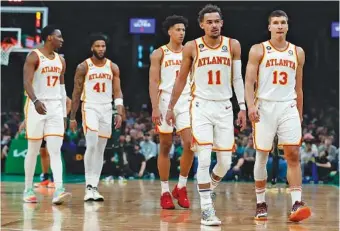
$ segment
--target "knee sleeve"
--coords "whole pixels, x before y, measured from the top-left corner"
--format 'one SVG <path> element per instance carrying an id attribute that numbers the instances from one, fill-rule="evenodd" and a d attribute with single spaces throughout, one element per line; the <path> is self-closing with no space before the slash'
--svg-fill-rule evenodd
<path id="1" fill-rule="evenodd" d="M 86 151 L 91 151 L 91 153 L 94 153 L 98 143 L 98 132 L 93 131 L 89 130 L 86 134 Z"/>
<path id="2" fill-rule="evenodd" d="M 268 159 L 268 153 L 259 151 L 256 151 L 256 155 L 254 167 L 254 177 L 255 181 L 262 181 L 267 179 L 267 171 L 266 166 Z"/>
<path id="3" fill-rule="evenodd" d="M 213 170 L 213 173 L 218 176 L 218 177 L 223 178 L 227 172 L 230 168 L 232 160 L 232 153 L 229 151 L 219 151 L 221 152 L 217 152 L 217 162 Z"/>
<path id="4" fill-rule="evenodd" d="M 208 145 L 203 145 L 205 146 L 198 146 L 197 151 L 198 160 L 197 179 L 198 184 L 201 184 L 210 183 L 211 180 L 209 172 L 209 168 L 211 163 L 211 156 L 212 146 Z"/>
<path id="5" fill-rule="evenodd" d="M 46 138 L 46 145 L 48 152 L 50 155 L 50 157 L 54 155 L 60 155 L 61 151 L 62 141 L 63 143 L 63 138 L 58 136 L 49 136 L 47 137 Z"/>

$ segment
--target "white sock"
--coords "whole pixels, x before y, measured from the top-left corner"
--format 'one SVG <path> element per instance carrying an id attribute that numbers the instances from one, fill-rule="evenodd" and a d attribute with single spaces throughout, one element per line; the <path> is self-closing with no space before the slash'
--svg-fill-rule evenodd
<path id="1" fill-rule="evenodd" d="M 186 187 L 187 182 L 187 178 L 189 177 L 185 177 L 181 175 L 179 176 L 179 180 L 177 186 L 179 189 L 180 189 L 184 187 Z"/>
<path id="2" fill-rule="evenodd" d="M 261 203 L 265 202 L 265 194 L 266 188 L 257 188 L 255 189 L 256 193 L 257 203 Z"/>
<path id="3" fill-rule="evenodd" d="M 294 205 L 296 201 L 300 201 L 299 202 L 301 201 L 302 190 L 301 186 L 299 187 L 291 187 L 290 190 L 292 202 L 292 205 Z"/>
<path id="4" fill-rule="evenodd" d="M 108 139 L 99 137 L 98 142 L 96 149 L 95 155 L 93 155 L 93 180 L 92 178 L 93 183 L 92 187 L 98 187 L 98 185 L 101 174 L 104 161 L 104 154 L 107 142 Z"/>
<path id="5" fill-rule="evenodd" d="M 50 164 L 53 175 L 54 180 L 55 188 L 61 188 L 63 185 L 63 181 L 62 177 L 63 173 L 63 169 L 61 157 L 61 148 L 63 140 L 63 137 L 55 136 L 47 136 L 46 139 L 46 146 L 50 156 Z"/>
<path id="6" fill-rule="evenodd" d="M 161 181 L 161 195 L 163 195 L 163 193 L 168 192 L 170 192 L 169 187 L 169 182 L 167 181 Z"/>
<path id="7" fill-rule="evenodd" d="M 86 140 L 86 150 L 84 156 L 85 177 L 86 185 L 92 185 L 95 183 L 93 182 L 94 176 L 94 168 L 95 162 L 93 156 L 95 156 L 96 149 L 98 142 L 98 132 L 88 130 L 85 136 Z"/>
<path id="8" fill-rule="evenodd" d="M 212 205 L 211 192 L 211 190 L 209 189 L 199 189 L 200 199 L 200 200 L 201 209 L 204 209 Z"/>
<path id="9" fill-rule="evenodd" d="M 215 180 L 212 176 L 212 174 L 210 175 L 211 179 L 211 190 L 214 190 L 218 185 L 221 180 L 219 181 Z"/>
<path id="10" fill-rule="evenodd" d="M 24 167 L 25 171 L 25 191 L 33 187 L 33 179 L 38 155 L 42 140 L 28 140 L 28 148 L 27 153 L 25 157 Z"/>

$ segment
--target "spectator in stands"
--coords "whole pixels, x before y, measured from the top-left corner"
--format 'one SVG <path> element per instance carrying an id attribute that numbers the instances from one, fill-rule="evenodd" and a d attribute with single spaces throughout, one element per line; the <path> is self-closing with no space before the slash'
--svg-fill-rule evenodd
<path id="1" fill-rule="evenodd" d="M 331 164 L 329 160 L 329 154 L 327 150 L 322 150 L 324 151 L 319 152 L 319 156 L 315 158 L 315 163 L 317 167 L 318 179 L 323 181 L 326 182 L 328 181 L 330 172 L 331 172 Z"/>
<path id="2" fill-rule="evenodd" d="M 311 163 L 313 162 L 313 158 L 319 155 L 317 150 L 313 150 L 312 148 L 314 137 L 310 133 L 308 133 L 303 136 L 304 144 L 300 149 L 300 154 L 301 158 L 300 160 L 301 164 L 302 176 L 304 177 L 308 176 L 312 176 L 312 168 Z"/>
<path id="3" fill-rule="evenodd" d="M 330 162 L 332 166 L 332 169 L 336 170 L 337 169 L 338 159 L 338 153 L 337 149 L 333 144 L 332 146 L 333 140 L 334 139 L 330 136 L 329 136 L 325 138 L 324 143 L 319 146 L 319 153 L 324 152 L 322 151 L 327 151 L 327 158 Z"/>
<path id="4" fill-rule="evenodd" d="M 156 160 L 157 152 L 157 148 L 156 144 L 152 139 L 152 137 L 149 132 L 145 133 L 144 140 L 140 142 L 141 152 L 144 156 L 146 160 L 146 169 L 148 173 L 149 173 L 151 178 L 154 178 L 157 173 L 157 158 Z"/>

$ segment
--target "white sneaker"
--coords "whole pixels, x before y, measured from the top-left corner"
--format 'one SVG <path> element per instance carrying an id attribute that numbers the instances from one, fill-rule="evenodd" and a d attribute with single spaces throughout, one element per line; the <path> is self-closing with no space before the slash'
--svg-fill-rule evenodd
<path id="1" fill-rule="evenodd" d="M 86 190 L 85 188 L 85 193 L 84 200 L 85 202 L 90 201 L 94 201 L 93 189 L 91 185 L 87 185 Z"/>
<path id="2" fill-rule="evenodd" d="M 202 209 L 201 216 L 201 224 L 208 226 L 216 226 L 221 225 L 221 221 L 215 214 L 215 210 L 213 206 L 213 205 L 210 206 L 204 209 Z"/>
<path id="3" fill-rule="evenodd" d="M 96 187 L 94 187 L 92 188 L 93 196 L 94 201 L 104 201 L 104 197 L 98 192 L 98 188 Z"/>

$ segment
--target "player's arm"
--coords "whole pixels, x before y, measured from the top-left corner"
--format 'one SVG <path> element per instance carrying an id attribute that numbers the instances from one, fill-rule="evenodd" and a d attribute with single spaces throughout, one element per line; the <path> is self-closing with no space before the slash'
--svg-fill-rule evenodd
<path id="1" fill-rule="evenodd" d="M 123 101 L 123 95 L 121 90 L 120 77 L 120 72 L 119 68 L 117 64 L 111 62 L 111 67 L 113 75 L 113 80 L 112 80 L 113 88 L 114 102 L 117 110 L 118 116 L 119 114 L 122 118 L 123 116 L 123 108 L 124 110 Z"/>
<path id="2" fill-rule="evenodd" d="M 67 115 L 70 113 L 72 104 L 72 100 L 68 97 L 66 97 L 66 105 Z"/>
<path id="3" fill-rule="evenodd" d="M 149 78 L 149 93 L 153 109 L 157 109 L 159 107 L 158 102 L 158 94 L 160 78 L 161 64 L 163 53 L 161 49 L 162 48 L 159 48 L 152 53 L 150 57 L 150 61 Z"/>
<path id="4" fill-rule="evenodd" d="M 296 73 L 296 84 L 295 88 L 297 96 L 297 107 L 299 114 L 301 122 L 302 122 L 303 116 L 303 68 L 305 61 L 305 55 L 304 50 L 300 47 L 296 47 L 297 55 L 298 59 L 298 63 Z"/>
<path id="5" fill-rule="evenodd" d="M 65 59 L 61 56 L 60 55 L 60 59 L 62 63 L 63 68 L 60 77 L 60 91 L 62 98 L 63 116 L 65 119 L 67 116 L 67 105 L 66 100 L 67 96 L 66 91 L 64 77 L 66 70 L 66 64 Z"/>
<path id="6" fill-rule="evenodd" d="M 173 89 L 170 102 L 167 109 L 172 111 L 180 96 L 187 82 L 187 78 L 193 62 L 194 53 L 196 49 L 195 41 L 190 41 L 185 44 L 185 45 L 183 49 L 182 56 L 182 61 L 180 69 L 180 71 L 177 78 L 176 79 Z"/>
<path id="7" fill-rule="evenodd" d="M 39 62 L 39 58 L 36 52 L 31 52 L 27 57 L 23 67 L 24 83 L 24 88 L 27 94 L 31 101 L 35 104 L 38 100 L 34 92 L 34 90 L 32 84 L 34 76 L 34 73 Z"/>
<path id="8" fill-rule="evenodd" d="M 241 110 L 246 110 L 245 102 L 244 87 L 244 82 L 242 77 L 242 73 L 241 52 L 241 46 L 238 40 L 232 38 L 231 43 L 231 50 L 233 58 L 232 66 L 233 74 L 232 72 L 233 80 L 233 85 L 234 89 L 237 99 L 240 109 Z"/>
<path id="9" fill-rule="evenodd" d="M 263 53 L 263 49 L 261 44 L 256 44 L 251 47 L 249 54 L 248 61 L 246 69 L 245 84 L 245 97 L 248 109 L 255 107 L 254 102 L 255 97 L 254 90 L 254 84 L 256 83 L 258 70 L 260 62 L 264 54 Z"/>
<path id="10" fill-rule="evenodd" d="M 87 67 L 86 63 L 82 62 L 84 63 L 79 64 L 76 70 L 75 76 L 74 79 L 74 87 L 72 95 L 72 102 L 71 107 L 70 120 L 72 120 L 74 121 L 79 107 L 81 94 L 83 90 L 86 72 L 87 72 Z"/>

